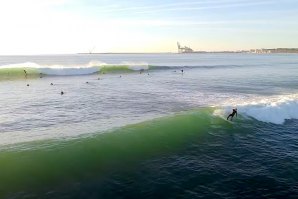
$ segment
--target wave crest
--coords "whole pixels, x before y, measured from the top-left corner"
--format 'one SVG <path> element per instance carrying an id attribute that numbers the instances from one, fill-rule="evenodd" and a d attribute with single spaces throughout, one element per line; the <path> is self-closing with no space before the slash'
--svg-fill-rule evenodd
<path id="1" fill-rule="evenodd" d="M 24 70 L 26 70 L 29 77 L 35 77 L 40 75 L 61 76 L 84 75 L 88 75 L 101 72 L 104 73 L 109 73 L 126 72 L 133 71 L 148 70 L 149 68 L 148 63 L 139 62 L 141 63 L 124 62 L 120 64 L 108 64 L 103 62 L 97 61 L 92 61 L 88 63 L 81 65 L 62 65 L 58 64 L 48 65 L 40 65 L 36 63 L 30 62 L 21 63 L 4 65 L 0 66 L 0 77 L 4 78 L 17 77 L 24 77 Z"/>
<path id="2" fill-rule="evenodd" d="M 238 104 L 232 103 L 233 106 L 224 106 L 224 108 L 215 110 L 213 114 L 220 116 L 227 116 L 231 111 L 233 107 L 238 107 L 238 113 L 245 117 L 250 117 L 260 121 L 265 122 L 276 124 L 283 124 L 286 120 L 293 119 L 298 119 L 298 93 L 293 95 L 286 95 L 271 97 L 260 99 L 256 99 L 245 102 Z"/>

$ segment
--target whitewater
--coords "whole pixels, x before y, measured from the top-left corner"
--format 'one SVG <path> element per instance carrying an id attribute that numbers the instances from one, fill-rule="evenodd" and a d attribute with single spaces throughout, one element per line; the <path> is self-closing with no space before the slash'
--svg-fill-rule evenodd
<path id="1" fill-rule="evenodd" d="M 240 194 L 242 198 L 297 196 L 298 190 L 296 184 L 298 163 L 297 159 L 298 107 L 298 54 L 226 54 L 222 53 L 182 54 L 167 53 L 163 54 L 86 54 L 64 55 L 14 56 L 0 56 L 0 198 L 91 198 L 110 197 L 135 198 L 141 195 L 147 198 L 198 198 L 220 197 L 237 198 Z M 231 123 L 225 120 L 234 107 L 238 109 L 238 114 Z"/>

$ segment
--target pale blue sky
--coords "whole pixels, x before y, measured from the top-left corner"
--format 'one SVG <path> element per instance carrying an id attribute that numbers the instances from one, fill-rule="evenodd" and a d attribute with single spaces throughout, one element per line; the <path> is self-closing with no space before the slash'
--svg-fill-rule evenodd
<path id="1" fill-rule="evenodd" d="M 192 0 L 180 1 L 174 0 L 170 1 L 146 0 L 134 1 L 126 0 L 16 0 L 0 1 L 0 20 L 2 27 L 0 41 L 0 54 L 41 54 L 86 52 L 92 48 L 96 52 L 176 52 L 176 41 L 180 41 L 183 45 L 187 45 L 196 50 L 232 50 L 258 48 L 298 47 L 298 0 L 292 0 Z"/>

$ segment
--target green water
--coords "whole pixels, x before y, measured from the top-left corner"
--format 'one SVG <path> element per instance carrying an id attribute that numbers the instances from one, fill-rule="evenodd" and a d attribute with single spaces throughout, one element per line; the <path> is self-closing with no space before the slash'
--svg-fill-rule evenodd
<path id="1" fill-rule="evenodd" d="M 3 147 L 0 153 L 0 198 L 133 198 L 143 195 L 147 198 L 166 197 L 178 197 L 185 198 L 202 196 L 209 198 L 229 196 L 235 198 L 241 195 L 245 198 L 260 197 L 284 196 L 288 194 L 296 195 L 294 184 L 298 178 L 295 160 L 290 155 L 295 158 L 295 152 L 284 158 L 283 153 L 288 150 L 293 151 L 296 141 L 292 139 L 293 129 L 297 128 L 297 122 L 287 122 L 284 126 L 263 123 L 255 120 L 248 120 L 240 115 L 236 118 L 234 123 L 227 122 L 224 118 L 213 115 L 214 108 L 206 108 L 181 113 L 115 129 L 108 132 L 67 140 L 46 140 Z M 280 142 L 271 140 L 276 136 L 279 132 Z M 190 188 L 194 192 L 184 192 Z M 211 192 L 208 187 L 215 189 Z M 231 191 L 233 187 L 235 191 Z"/>
<path id="2" fill-rule="evenodd" d="M 117 168 L 124 168 L 139 161 L 161 154 L 177 150 L 192 139 L 197 139 L 201 133 L 205 133 L 209 130 L 211 123 L 216 121 L 221 125 L 227 125 L 229 128 L 229 124 L 219 118 L 215 119 L 209 115 L 211 110 L 205 110 L 201 111 L 196 111 L 158 119 L 117 129 L 112 132 L 95 135 L 91 137 L 62 141 L 50 140 L 39 142 L 28 143 L 3 150 L 0 153 L 0 192 L 2 197 L 14 193 L 24 190 L 36 191 L 45 187 L 61 185 L 90 178 L 92 179 Z"/>
<path id="3" fill-rule="evenodd" d="M 104 66 L 100 67 L 100 73 L 124 73 L 133 72 L 133 70 L 132 69 L 128 69 L 130 68 L 126 65 L 113 65 L 115 66 L 111 65 L 113 66 Z"/>
<path id="4" fill-rule="evenodd" d="M 32 78 L 36 78 L 40 77 L 40 73 L 38 69 L 30 68 L 0 68 L 0 80 L 15 79 L 21 79 Z M 27 76 L 24 72 L 25 69 L 27 73 Z"/>

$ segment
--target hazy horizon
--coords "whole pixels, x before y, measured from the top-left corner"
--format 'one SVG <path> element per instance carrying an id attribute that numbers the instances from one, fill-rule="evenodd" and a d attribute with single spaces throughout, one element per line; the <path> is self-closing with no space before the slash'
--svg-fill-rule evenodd
<path id="1" fill-rule="evenodd" d="M 2 27 L 0 55 L 23 55 L 87 53 L 90 51 L 94 53 L 173 53 L 177 52 L 176 41 L 199 51 L 222 51 L 245 50 L 260 48 L 293 48 L 298 47 L 298 40 L 294 38 L 298 37 L 298 2 L 293 0 L 286 0 L 282 2 L 275 0 L 251 0 L 207 0 L 199 1 L 189 0 L 182 2 L 176 0 L 160 2 L 156 0 L 143 0 L 136 2 L 125 0 L 117 0 L 113 1 L 101 0 L 97 1 L 91 0 L 47 0 L 43 1 L 33 0 L 12 0 L 0 2 L 0 19 Z"/>

